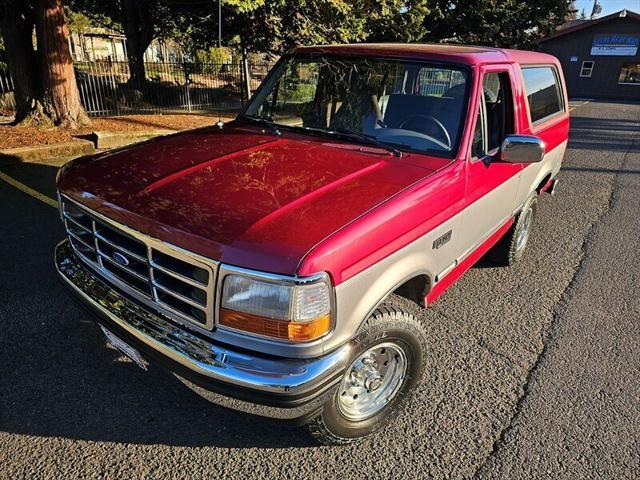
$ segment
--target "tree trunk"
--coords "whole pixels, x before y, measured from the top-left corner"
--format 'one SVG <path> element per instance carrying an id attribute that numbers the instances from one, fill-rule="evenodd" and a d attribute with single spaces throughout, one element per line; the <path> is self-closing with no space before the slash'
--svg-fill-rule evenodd
<path id="1" fill-rule="evenodd" d="M 56 125 L 71 128 L 76 128 L 91 123 L 80 101 L 72 59 L 69 49 L 69 34 L 61 0 L 38 0 L 36 29 L 38 44 L 38 52 L 42 76 L 42 99 L 45 112 Z"/>
<path id="2" fill-rule="evenodd" d="M 129 85 L 135 88 L 141 87 L 145 83 L 146 75 L 144 61 L 144 54 L 153 39 L 154 30 L 153 17 L 149 10 L 155 7 L 147 0 L 121 0 L 123 11 L 123 27 L 126 38 L 126 44 L 127 54 L 130 72 Z"/>
<path id="3" fill-rule="evenodd" d="M 15 123 L 19 123 L 29 117 L 42 112 L 42 106 L 39 102 L 40 94 L 39 81 L 39 70 L 32 38 L 34 23 L 33 13 L 25 3 L 9 7 L 7 3 L 0 3 L 0 32 L 4 41 L 10 74 L 13 80 L 16 109 Z"/>

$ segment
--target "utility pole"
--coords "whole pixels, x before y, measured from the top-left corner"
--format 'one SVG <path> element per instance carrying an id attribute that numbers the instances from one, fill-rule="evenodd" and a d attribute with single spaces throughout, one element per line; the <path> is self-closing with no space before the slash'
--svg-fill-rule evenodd
<path id="1" fill-rule="evenodd" d="M 222 46 L 222 10 L 221 6 L 222 0 L 218 0 L 218 48 L 221 48 Z"/>
<path id="2" fill-rule="evenodd" d="M 248 101 L 251 97 L 251 86 L 249 66 L 248 55 L 247 49 L 243 44 L 242 49 L 242 67 L 244 75 L 244 86 L 246 98 Z"/>

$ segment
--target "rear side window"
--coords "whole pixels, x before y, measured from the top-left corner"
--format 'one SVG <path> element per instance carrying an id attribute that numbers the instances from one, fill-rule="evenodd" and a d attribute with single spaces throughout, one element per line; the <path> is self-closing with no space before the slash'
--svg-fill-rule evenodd
<path id="1" fill-rule="evenodd" d="M 532 122 L 536 123 L 563 110 L 563 106 L 558 78 L 553 68 L 549 66 L 543 66 L 539 67 L 528 67 L 522 69 Z"/>

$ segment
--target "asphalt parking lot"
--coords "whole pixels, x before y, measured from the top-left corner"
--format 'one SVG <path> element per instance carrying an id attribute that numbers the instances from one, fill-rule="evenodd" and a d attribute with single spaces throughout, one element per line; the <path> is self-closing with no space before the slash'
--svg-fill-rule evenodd
<path id="1" fill-rule="evenodd" d="M 406 413 L 390 428 L 362 444 L 348 447 L 318 447 L 304 430 L 228 410 L 207 402 L 171 375 L 152 366 L 146 373 L 105 346 L 105 341 L 85 312 L 67 297 L 54 272 L 51 251 L 64 234 L 55 209 L 0 180 L 0 299 L 0 478 L 477 478 L 481 479 L 580 478 L 639 478 L 640 470 L 640 104 L 573 102 L 571 137 L 557 195 L 541 198 L 535 232 L 523 262 L 507 270 L 484 263 L 470 271 L 423 317 L 430 335 L 428 374 Z M 24 164 L 0 167 L 2 173 L 46 195 L 54 196 L 55 167 Z"/>

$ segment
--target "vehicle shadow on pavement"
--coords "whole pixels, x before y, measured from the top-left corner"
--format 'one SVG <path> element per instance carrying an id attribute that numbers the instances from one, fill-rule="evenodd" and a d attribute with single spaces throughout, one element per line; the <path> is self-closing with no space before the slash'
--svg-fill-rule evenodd
<path id="1" fill-rule="evenodd" d="M 22 368 L 5 378 L 9 391 L 5 393 L 4 406 L 0 429 L 7 432 L 43 437 L 59 437 L 71 439 L 130 444 L 159 444 L 184 447 L 207 447 L 240 448 L 259 447 L 280 448 L 313 446 L 313 442 L 306 432 L 293 426 L 234 411 L 211 403 L 188 388 L 170 373 L 152 365 L 145 372 L 115 351 L 105 347 L 105 341 L 85 313 L 68 311 L 69 315 L 52 319 L 60 322 L 58 331 L 43 332 L 45 337 L 54 337 L 64 332 L 67 338 L 48 344 L 48 354 L 34 354 Z M 65 294 L 57 286 L 51 290 L 61 304 L 66 302 Z"/>
<path id="2" fill-rule="evenodd" d="M 0 171 L 13 179 L 26 185 L 40 193 L 55 199 L 56 195 L 55 178 L 59 167 L 33 163 L 24 163 L 12 155 L 0 154 Z M 20 206 L 22 199 L 28 198 L 23 196 L 23 194 L 15 190 L 11 196 L 13 205 Z M 1 190 L 13 188 L 3 181 L 0 185 Z M 25 206 L 33 204 L 29 198 Z M 3 208 L 11 203 L 4 203 Z"/>
<path id="3" fill-rule="evenodd" d="M 316 444 L 306 431 L 295 426 L 241 413 L 213 404 L 200 396 L 167 371 L 152 366 L 145 372 L 113 350 L 107 348 L 104 337 L 88 314 L 69 297 L 58 280 L 52 262 L 53 248 L 65 236 L 56 210 L 3 183 L 0 189 L 0 221 L 7 226 L 2 239 L 3 254 L 0 258 L 0 320 L 0 431 L 24 435 L 134 444 L 161 444 L 175 446 L 214 446 L 228 448 L 263 447 L 275 448 L 312 446 Z M 26 185 L 53 181 L 56 168 L 37 165 L 23 165 L 11 175 Z"/>
<path id="4" fill-rule="evenodd" d="M 635 142 L 629 146 L 629 137 L 638 131 L 639 125 L 637 121 L 629 119 L 606 119 L 591 117 L 572 117 L 571 122 L 571 129 L 568 146 L 572 149 L 582 150 L 611 151 L 609 152 L 623 151 L 640 152 L 640 142 Z"/>

